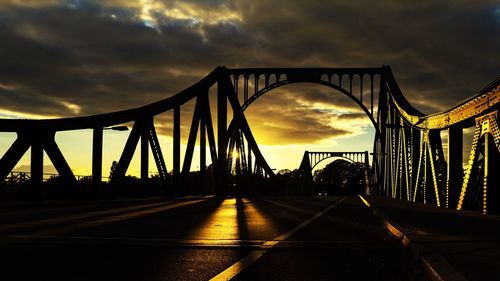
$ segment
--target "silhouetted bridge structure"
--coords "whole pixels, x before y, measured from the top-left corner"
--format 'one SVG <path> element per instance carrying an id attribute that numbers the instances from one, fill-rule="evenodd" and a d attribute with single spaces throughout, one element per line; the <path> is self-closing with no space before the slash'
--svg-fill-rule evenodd
<path id="1" fill-rule="evenodd" d="M 141 179 L 145 181 L 148 177 L 149 148 L 151 149 L 161 181 L 167 187 L 182 188 L 182 175 L 190 172 L 197 139 L 199 139 L 200 177 L 205 177 L 208 171 L 212 172 L 216 183 L 216 193 L 225 194 L 227 186 L 226 180 L 232 166 L 236 166 L 241 173 L 260 175 L 267 178 L 273 177 L 274 173 L 264 158 L 254 137 L 244 112 L 255 100 L 275 88 L 294 83 L 313 83 L 329 87 L 351 98 L 369 118 L 375 129 L 372 163 L 373 178 L 370 179 L 380 195 L 412 201 L 431 202 L 439 206 L 462 208 L 467 203 L 477 204 L 485 214 L 488 206 L 498 206 L 498 168 L 500 144 L 500 133 L 498 125 L 498 111 L 500 104 L 500 78 L 495 81 L 470 98 L 444 112 L 426 115 L 414 108 L 403 95 L 389 66 L 374 68 L 267 68 L 233 69 L 220 66 L 194 85 L 169 98 L 138 108 L 92 116 L 43 120 L 0 120 L 0 132 L 17 132 L 17 138 L 0 160 L 0 180 L 6 178 L 29 148 L 31 148 L 31 178 L 33 189 L 40 188 L 43 178 L 43 152 L 45 151 L 60 175 L 70 187 L 76 183 L 74 174 L 55 140 L 56 132 L 84 129 L 93 129 L 92 154 L 92 177 L 94 185 L 99 186 L 102 178 L 103 128 L 134 122 L 113 176 L 120 179 L 125 176 L 136 148 L 140 145 Z M 171 185 L 155 125 L 155 118 L 163 114 L 172 114 L 173 143 L 168 152 L 173 156 L 172 179 Z M 463 128 L 475 127 L 469 161 L 464 173 L 462 166 Z M 181 109 L 191 110 L 192 117 L 185 151 L 181 151 Z M 445 161 L 442 139 L 439 133 L 444 130 L 448 131 L 448 161 Z M 207 157 L 214 168 L 207 171 Z M 195 101 L 194 109 L 187 105 L 189 101 Z"/>

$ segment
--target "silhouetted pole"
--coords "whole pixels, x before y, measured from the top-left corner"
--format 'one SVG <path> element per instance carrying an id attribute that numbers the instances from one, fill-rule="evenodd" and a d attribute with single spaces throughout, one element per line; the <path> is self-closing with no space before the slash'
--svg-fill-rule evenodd
<path id="1" fill-rule="evenodd" d="M 100 186 L 102 178 L 102 165 L 103 143 L 103 127 L 97 127 L 93 129 L 93 134 L 92 157 L 92 184 L 94 188 L 98 188 Z"/>
<path id="2" fill-rule="evenodd" d="M 180 143 L 181 139 L 180 124 L 180 106 L 175 106 L 173 112 L 174 125 L 173 128 L 173 183 L 174 193 L 179 187 L 180 165 Z"/>

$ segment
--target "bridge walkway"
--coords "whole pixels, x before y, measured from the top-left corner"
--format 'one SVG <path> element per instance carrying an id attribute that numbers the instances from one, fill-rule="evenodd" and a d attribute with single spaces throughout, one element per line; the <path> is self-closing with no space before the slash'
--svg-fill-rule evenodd
<path id="1" fill-rule="evenodd" d="M 440 275 L 445 280 L 498 280 L 500 273 L 500 216 L 489 215 L 485 216 L 473 211 L 458 211 L 451 209 L 446 209 L 420 203 L 411 203 L 395 199 L 375 196 L 363 196 L 367 204 L 369 204 L 375 214 L 379 216 L 395 236 L 401 236 L 401 242 L 411 248 L 414 257 L 424 263 L 428 262 L 427 271 L 432 267 L 436 276 Z"/>

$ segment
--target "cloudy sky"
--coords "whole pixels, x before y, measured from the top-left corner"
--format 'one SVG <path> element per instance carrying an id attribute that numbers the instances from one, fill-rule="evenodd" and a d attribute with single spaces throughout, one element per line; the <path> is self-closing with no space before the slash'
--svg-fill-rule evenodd
<path id="1" fill-rule="evenodd" d="M 426 0 L 416 1 L 367 1 L 340 0 L 330 1 L 256 0 L 228 1 L 222 0 L 192 1 L 146 0 L 136 1 L 114 0 L 0 0 L 0 118 L 49 118 L 97 114 L 140 106 L 168 97 L 193 84 L 219 65 L 230 67 L 376 67 L 386 64 L 390 65 L 405 95 L 413 105 L 425 113 L 442 111 L 468 97 L 500 75 L 500 3 L 496 1 Z M 258 142 L 273 168 L 297 168 L 304 150 L 371 151 L 373 132 L 368 121 L 352 101 L 328 88 L 308 85 L 294 85 L 278 89 L 260 99 L 248 109 L 247 115 Z M 89 173 L 90 131 L 58 134 L 58 141 L 76 173 Z M 109 148 L 104 162 L 119 158 L 120 149 L 112 150 L 124 143 L 127 132 L 106 132 L 105 143 Z M 160 125 L 162 145 L 169 147 L 171 125 Z M 2 134 L 0 138 L 0 153 L 4 152 L 14 139 L 14 135 Z M 171 170 L 171 160 L 166 151 L 167 164 Z M 137 167 L 133 165 L 130 172 L 136 174 Z M 76 153 L 74 146 L 82 147 Z"/>

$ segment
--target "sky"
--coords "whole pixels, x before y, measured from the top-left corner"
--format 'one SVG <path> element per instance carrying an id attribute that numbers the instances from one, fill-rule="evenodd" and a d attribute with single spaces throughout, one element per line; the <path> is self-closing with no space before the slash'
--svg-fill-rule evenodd
<path id="1" fill-rule="evenodd" d="M 219 65 L 230 67 L 373 67 L 389 64 L 405 96 L 415 107 L 427 114 L 443 111 L 472 95 L 500 75 L 500 3 L 496 1 L 429 0 L 413 1 L 388 1 L 348 0 L 334 1 L 258 0 L 226 1 L 222 0 L 192 1 L 145 0 L 137 1 L 111 0 L 0 0 L 0 118 L 21 118 L 36 119 L 91 115 L 137 107 L 169 97 L 195 83 Z M 271 167 L 277 169 L 293 169 L 299 166 L 304 151 L 372 151 L 374 130 L 354 102 L 332 89 L 316 85 L 300 84 L 279 88 L 260 98 L 245 112 L 257 141 Z M 91 130 L 58 133 L 56 140 L 76 174 L 90 174 Z M 111 161 L 118 159 L 128 132 L 104 131 L 104 174 L 108 174 Z M 171 116 L 159 116 L 157 125 L 169 171 L 171 168 Z M 0 133 L 0 153 L 4 153 L 16 135 Z M 189 104 L 183 112 L 183 136 L 189 125 Z M 29 152 L 18 165 L 17 170 L 29 165 Z M 138 174 L 138 161 L 134 160 L 128 173 Z M 196 159 L 191 169 L 197 170 Z M 45 171 L 52 171 L 49 164 Z"/>

